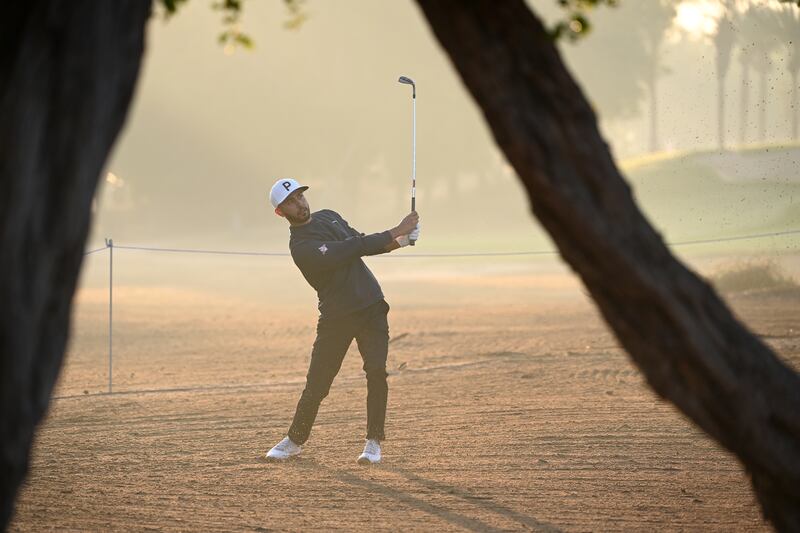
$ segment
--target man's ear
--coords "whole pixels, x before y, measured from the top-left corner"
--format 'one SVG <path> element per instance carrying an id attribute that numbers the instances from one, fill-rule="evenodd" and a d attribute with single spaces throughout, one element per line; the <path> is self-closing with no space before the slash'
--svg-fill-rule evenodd
<path id="1" fill-rule="evenodd" d="M 285 217 L 285 216 L 282 212 L 279 207 L 276 207 L 274 212 L 275 212 L 276 215 L 281 217 Z"/>

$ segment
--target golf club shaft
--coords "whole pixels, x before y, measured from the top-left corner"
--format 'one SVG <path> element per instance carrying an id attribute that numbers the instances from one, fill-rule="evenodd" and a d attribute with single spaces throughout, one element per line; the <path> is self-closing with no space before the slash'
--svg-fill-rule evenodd
<path id="1" fill-rule="evenodd" d="M 415 88 L 412 97 L 412 178 L 411 201 L 411 211 L 415 211 L 415 200 L 416 178 L 416 107 Z M 415 244 L 415 240 L 411 240 L 409 244 L 413 247 Z"/>

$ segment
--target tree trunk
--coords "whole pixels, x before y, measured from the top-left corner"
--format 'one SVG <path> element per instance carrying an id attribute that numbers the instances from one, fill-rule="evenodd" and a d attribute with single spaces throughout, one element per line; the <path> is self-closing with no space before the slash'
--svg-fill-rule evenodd
<path id="1" fill-rule="evenodd" d="M 711 287 L 673 257 L 661 238 L 643 217 L 600 135 L 594 113 L 563 64 L 548 33 L 522 0 L 471 0 L 417 0 L 432 29 L 483 112 L 495 138 L 527 190 L 532 210 L 552 237 L 565 261 L 579 274 L 615 335 L 645 376 L 651 387 L 742 460 L 750 475 L 766 517 L 781 529 L 800 529 L 800 377 L 779 360 L 772 351 L 735 319 Z"/>
<path id="2" fill-rule="evenodd" d="M 798 102 L 798 71 L 791 71 L 792 92 L 791 95 L 791 104 L 790 108 L 791 112 L 791 140 L 796 140 L 798 137 L 798 105 L 800 102 Z"/>
<path id="3" fill-rule="evenodd" d="M 70 311 L 90 222 L 91 203 L 103 165 L 125 119 L 138 74 L 143 49 L 144 27 L 150 12 L 149 0 L 31 0 L 7 4 L 0 22 L 0 154 L 0 530 L 5 530 L 11 519 L 15 496 L 26 472 L 35 428 L 44 416 L 62 362 L 68 333 Z"/>
<path id="4" fill-rule="evenodd" d="M 725 149 L 725 103 L 724 80 L 724 76 L 718 75 L 717 81 L 718 81 L 717 107 L 718 123 L 718 147 L 721 151 Z"/>
<path id="5" fill-rule="evenodd" d="M 768 71 L 763 71 L 759 73 L 759 95 L 758 118 L 758 127 L 759 141 L 763 143 L 766 139 L 766 121 L 767 99 Z"/>
<path id="6" fill-rule="evenodd" d="M 740 102 L 740 114 L 741 118 L 739 139 L 740 145 L 744 146 L 747 141 L 749 102 L 750 80 L 750 68 L 747 63 L 743 63 L 742 66 L 741 89 Z"/>

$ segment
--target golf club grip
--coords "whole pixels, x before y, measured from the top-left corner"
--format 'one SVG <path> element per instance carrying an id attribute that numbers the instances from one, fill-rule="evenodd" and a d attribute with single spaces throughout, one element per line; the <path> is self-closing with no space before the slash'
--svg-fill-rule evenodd
<path id="1" fill-rule="evenodd" d="M 412 212 L 415 211 L 415 195 L 412 194 L 411 205 L 411 210 Z M 410 246 L 415 246 L 415 240 L 410 240 L 409 243 Z"/>

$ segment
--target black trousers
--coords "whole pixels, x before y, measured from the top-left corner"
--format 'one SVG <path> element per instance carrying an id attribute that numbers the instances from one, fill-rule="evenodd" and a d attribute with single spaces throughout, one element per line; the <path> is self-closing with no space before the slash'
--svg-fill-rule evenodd
<path id="1" fill-rule="evenodd" d="M 370 306 L 347 315 L 331 319 L 320 318 L 317 327 L 317 336 L 314 343 L 305 388 L 298 403 L 288 435 L 295 443 L 302 444 L 307 441 L 322 401 L 328 394 L 332 383 L 340 368 L 349 347 L 355 337 L 362 358 L 367 380 L 367 439 L 383 440 L 388 390 L 386 367 L 389 337 L 387 315 L 390 308 L 384 299 Z"/>

